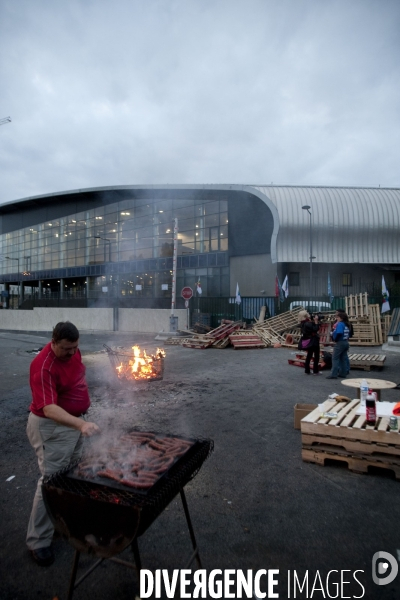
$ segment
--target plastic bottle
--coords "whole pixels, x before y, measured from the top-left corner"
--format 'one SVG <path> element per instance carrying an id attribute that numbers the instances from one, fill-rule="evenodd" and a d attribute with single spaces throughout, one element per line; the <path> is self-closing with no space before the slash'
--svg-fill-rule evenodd
<path id="1" fill-rule="evenodd" d="M 366 424 L 369 425 L 375 425 L 376 421 L 376 399 L 375 394 L 371 391 L 373 390 L 368 390 L 368 394 L 366 400 Z"/>
<path id="2" fill-rule="evenodd" d="M 366 400 L 368 393 L 368 384 L 366 380 L 367 379 L 363 379 L 360 384 L 360 392 L 361 406 L 365 408 L 366 404 Z"/>

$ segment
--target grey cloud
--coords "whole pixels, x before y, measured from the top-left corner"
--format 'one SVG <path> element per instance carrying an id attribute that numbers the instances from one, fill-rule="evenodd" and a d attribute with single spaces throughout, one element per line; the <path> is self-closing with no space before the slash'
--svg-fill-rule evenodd
<path id="1" fill-rule="evenodd" d="M 336 1 L 300 0 L 160 1 L 119 0 L 115 2 L 78 0 L 60 3 L 43 0 L 2 1 L 0 18 L 0 73 L 2 84 L 1 116 L 11 115 L 13 122 L 0 128 L 0 202 L 43 193 L 93 186 L 150 183 L 274 183 L 345 185 L 398 185 L 399 143 L 399 26 L 400 6 L 396 0 L 379 3 L 372 0 Z"/>

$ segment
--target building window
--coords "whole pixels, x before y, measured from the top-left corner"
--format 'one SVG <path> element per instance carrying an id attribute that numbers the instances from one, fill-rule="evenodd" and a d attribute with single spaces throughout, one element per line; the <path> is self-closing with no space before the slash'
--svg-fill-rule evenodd
<path id="1" fill-rule="evenodd" d="M 342 285 L 345 286 L 352 286 L 352 274 L 350 273 L 343 273 L 342 276 Z"/>
<path id="2" fill-rule="evenodd" d="M 298 272 L 290 272 L 289 275 L 288 280 L 289 278 L 289 284 L 291 287 L 300 285 L 300 273 Z"/>

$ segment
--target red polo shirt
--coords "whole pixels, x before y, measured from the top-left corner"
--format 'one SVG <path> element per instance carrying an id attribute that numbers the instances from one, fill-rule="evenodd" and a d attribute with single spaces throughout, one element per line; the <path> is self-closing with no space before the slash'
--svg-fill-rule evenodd
<path id="1" fill-rule="evenodd" d="M 30 370 L 30 384 L 33 398 L 30 407 L 31 412 L 40 417 L 45 417 L 42 407 L 52 404 L 56 404 L 73 416 L 79 416 L 87 411 L 90 405 L 90 400 L 85 375 L 86 369 L 82 362 L 81 355 L 79 348 L 70 360 L 65 362 L 58 359 L 52 349 L 50 341 L 42 350 L 31 363 Z"/>

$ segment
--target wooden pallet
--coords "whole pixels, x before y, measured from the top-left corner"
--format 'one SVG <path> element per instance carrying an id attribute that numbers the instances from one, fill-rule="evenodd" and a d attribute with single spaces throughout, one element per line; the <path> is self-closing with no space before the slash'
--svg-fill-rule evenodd
<path id="1" fill-rule="evenodd" d="M 304 448 L 302 450 L 302 459 L 306 462 L 310 462 L 324 466 L 327 459 L 347 463 L 349 470 L 354 472 L 367 474 L 370 466 L 371 467 L 388 470 L 392 471 L 395 474 L 396 480 L 400 480 L 400 466 L 389 462 L 356 457 L 336 452 L 317 451 Z"/>
<path id="2" fill-rule="evenodd" d="M 212 343 L 212 348 L 222 349 L 226 348 L 230 343 L 229 336 L 225 337 Z"/>
<path id="3" fill-rule="evenodd" d="M 301 420 L 302 448 L 302 454 L 303 460 L 323 465 L 327 459 L 342 461 L 346 462 L 351 471 L 367 473 L 370 466 L 392 470 L 395 474 L 396 478 L 400 480 L 400 433 L 389 429 L 389 417 L 378 417 L 375 426 L 368 426 L 364 415 L 357 415 L 360 401 L 356 399 L 349 402 L 330 400 L 324 401 L 323 411 L 336 413 L 337 417 L 323 417 L 319 407 Z"/>
<path id="4" fill-rule="evenodd" d="M 383 368 L 386 359 L 386 355 L 370 354 L 349 354 L 348 357 L 350 361 L 350 369 L 362 369 L 366 371 L 370 371 L 372 367 Z"/>
<path id="5" fill-rule="evenodd" d="M 320 324 L 320 327 L 318 333 L 320 340 L 320 345 L 324 345 L 328 344 L 332 342 L 331 333 L 331 323 L 325 321 Z"/>
<path id="6" fill-rule="evenodd" d="M 345 298 L 345 311 L 349 317 L 368 317 L 369 313 L 368 297 L 368 293 L 361 293 L 356 295 L 351 295 Z"/>
<path id="7" fill-rule="evenodd" d="M 337 438 L 329 436 L 325 436 L 302 434 L 302 447 L 307 449 L 318 450 L 329 452 L 344 452 L 361 458 L 376 459 L 383 459 L 391 461 L 400 466 L 400 446 L 395 444 L 387 445 L 383 444 L 381 445 L 362 442 L 358 440 L 352 440 L 344 438 Z M 388 422 L 390 418 L 386 417 Z"/>
<path id="8" fill-rule="evenodd" d="M 296 360 L 292 359 L 288 359 L 288 364 L 290 365 L 297 366 L 303 368 L 305 368 L 305 359 L 301 359 L 297 358 Z M 321 358 L 318 364 L 319 368 L 319 371 L 322 370 L 326 367 L 326 363 Z M 310 369 L 312 369 L 314 363 L 313 359 L 311 359 L 310 364 Z"/>
<path id="9" fill-rule="evenodd" d="M 253 330 L 264 339 L 263 334 L 268 337 L 270 333 L 275 337 L 278 336 L 282 339 L 282 333 L 295 328 L 298 324 L 298 315 L 301 310 L 305 310 L 301 307 L 297 307 L 295 309 L 267 319 L 262 323 L 255 323 L 253 326 Z"/>
<path id="10" fill-rule="evenodd" d="M 184 338 L 181 343 L 182 346 L 187 348 L 204 349 L 209 348 L 212 344 L 212 340 L 208 339 L 207 341 L 201 338 L 192 337 L 194 338 Z"/>
<path id="11" fill-rule="evenodd" d="M 166 339 L 164 343 L 170 345 L 181 345 L 183 340 L 183 338 L 178 338 L 173 337 Z"/>
<path id="12" fill-rule="evenodd" d="M 220 340 L 227 337 L 235 331 L 243 327 L 243 322 L 239 321 L 228 321 L 230 322 L 225 321 L 224 323 L 219 326 L 219 327 L 204 335 L 204 338 L 212 339 L 212 341 Z"/>
<path id="13" fill-rule="evenodd" d="M 254 334 L 250 331 L 249 333 L 241 332 L 236 333 L 229 336 L 229 340 L 235 349 L 263 348 L 265 348 L 265 344 L 263 340 L 259 336 Z"/>

